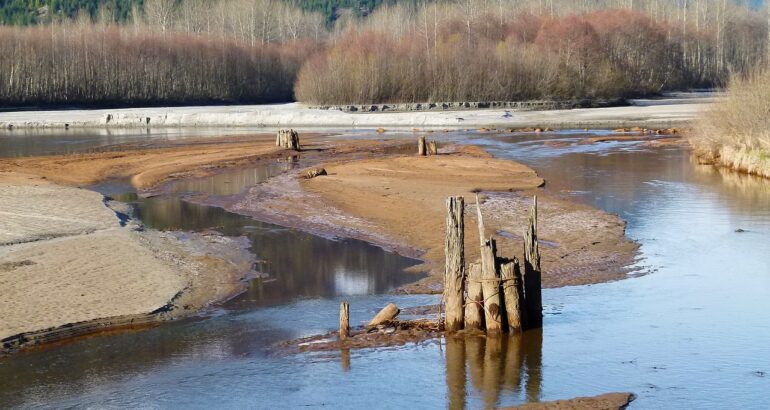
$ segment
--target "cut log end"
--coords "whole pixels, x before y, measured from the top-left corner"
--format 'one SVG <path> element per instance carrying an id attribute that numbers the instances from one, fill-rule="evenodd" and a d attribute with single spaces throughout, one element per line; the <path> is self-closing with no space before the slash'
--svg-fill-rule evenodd
<path id="1" fill-rule="evenodd" d="M 371 321 L 367 324 L 367 328 L 372 328 L 384 323 L 394 320 L 400 312 L 400 310 L 395 304 L 391 303 L 385 307 L 378 312 Z"/>

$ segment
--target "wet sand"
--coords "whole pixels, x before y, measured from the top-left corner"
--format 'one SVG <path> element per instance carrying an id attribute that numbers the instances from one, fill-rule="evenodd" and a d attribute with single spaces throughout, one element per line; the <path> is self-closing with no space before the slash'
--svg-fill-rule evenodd
<path id="1" fill-rule="evenodd" d="M 630 393 L 609 393 L 592 397 L 580 397 L 568 400 L 560 400 L 548 402 L 534 403 L 529 403 L 511 408 L 522 410 L 612 410 L 621 410 L 626 408 L 634 399 L 634 395 Z"/>
<path id="2" fill-rule="evenodd" d="M 34 176 L 0 173 L 0 292 L 3 296 L 0 300 L 0 354 L 20 348 L 120 327 L 141 326 L 179 317 L 194 312 L 215 301 L 222 300 L 243 289 L 242 277 L 250 271 L 251 259 L 240 240 L 213 235 L 197 235 L 144 231 L 133 221 L 119 218 L 119 203 L 112 210 L 101 195 L 87 190 L 56 185 Z"/>
<path id="3" fill-rule="evenodd" d="M 443 286 L 445 198 L 459 194 L 466 198 L 466 261 L 476 261 L 479 255 L 474 192 L 480 191 L 487 235 L 496 235 L 501 255 L 522 257 L 522 239 L 533 194 L 539 195 L 541 248 L 544 268 L 543 280 L 546 287 L 596 283 L 626 278 L 629 272 L 628 266 L 635 261 L 638 245 L 625 237 L 625 223 L 617 217 L 592 208 L 545 195 L 538 188 L 543 182 L 532 169 L 512 161 L 493 159 L 476 147 L 442 147 L 446 154 L 433 157 L 397 154 L 338 162 L 321 163 L 329 175 L 304 180 L 301 170 L 282 175 L 250 189 L 245 195 L 232 202 L 216 203 L 234 212 L 321 235 L 361 239 L 408 256 L 422 259 L 425 263 L 412 269 L 430 273 L 429 277 L 401 289 L 409 293 L 432 293 L 441 291 Z"/>

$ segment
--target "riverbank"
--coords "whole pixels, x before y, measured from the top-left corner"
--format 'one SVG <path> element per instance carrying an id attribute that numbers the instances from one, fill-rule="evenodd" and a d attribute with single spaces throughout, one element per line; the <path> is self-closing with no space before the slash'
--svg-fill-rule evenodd
<path id="1" fill-rule="evenodd" d="M 145 230 L 135 221 L 128 218 L 121 203 L 110 202 L 96 192 L 54 184 L 40 177 L 14 173 L 0 173 L 0 295 L 0 315 L 3 319 L 0 329 L 0 354 L 37 345 L 110 330 L 140 328 L 192 314 L 209 305 L 226 299 L 244 289 L 243 278 L 251 274 L 253 258 L 246 250 L 247 244 L 240 240 L 215 234 L 190 234 Z"/>
<path id="2" fill-rule="evenodd" d="M 390 129 L 433 128 L 447 128 L 460 129 L 485 127 L 498 128 L 611 128 L 631 127 L 654 128 L 668 128 L 684 126 L 713 102 L 715 97 L 711 96 L 701 97 L 696 95 L 685 98 L 673 98 L 657 100 L 630 100 L 632 105 L 623 107 L 593 108 L 565 110 L 521 111 L 501 109 L 483 109 L 455 111 L 423 112 L 349 113 L 334 110 L 312 109 L 298 103 L 267 105 L 168 107 L 116 109 L 0 112 L 0 129 L 41 128 L 72 128 L 79 127 L 102 128 L 133 128 L 142 129 L 164 127 L 248 127 L 280 128 L 285 127 L 316 129 L 329 128 L 345 129 L 386 127 Z"/>

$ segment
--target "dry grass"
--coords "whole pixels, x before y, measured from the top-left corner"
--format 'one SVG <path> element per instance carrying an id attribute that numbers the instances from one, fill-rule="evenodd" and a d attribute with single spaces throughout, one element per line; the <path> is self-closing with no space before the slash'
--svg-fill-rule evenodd
<path id="1" fill-rule="evenodd" d="M 702 163 L 710 163 L 730 168 L 741 172 L 770 177 L 770 114 L 770 71 L 762 71 L 743 78 L 735 77 L 729 86 L 727 98 L 707 111 L 701 119 L 694 124 L 690 137 L 690 141 Z"/>

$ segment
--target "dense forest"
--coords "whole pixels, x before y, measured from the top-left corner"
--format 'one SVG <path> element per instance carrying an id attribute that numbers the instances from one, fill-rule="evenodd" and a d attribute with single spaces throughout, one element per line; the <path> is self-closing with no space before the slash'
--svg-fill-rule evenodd
<path id="1" fill-rule="evenodd" d="M 65 18 L 74 18 L 79 14 L 85 13 L 92 18 L 96 18 L 98 10 L 103 7 L 111 10 L 111 18 L 116 22 L 125 22 L 131 18 L 133 10 L 142 10 L 145 0 L 0 0 L 0 24 L 13 25 L 27 25 L 48 22 Z M 308 11 L 321 13 L 329 24 L 333 23 L 341 13 L 347 11 L 357 17 L 363 17 L 371 13 L 377 7 L 383 4 L 394 4 L 397 0 L 284 0 L 288 3 Z M 400 3 L 416 4 L 416 0 L 401 0 Z"/>
<path id="2" fill-rule="evenodd" d="M 725 85 L 730 75 L 745 76 L 768 63 L 770 13 L 765 9 L 737 0 L 442 0 L 433 1 L 277 0 L 109 0 L 98 3 L 94 0 L 2 0 L 4 16 L 14 16 L 14 25 L 0 25 L 0 105 L 37 104 L 182 104 L 216 102 L 275 102 L 296 99 L 307 103 L 334 104 L 406 101 L 568 99 L 649 95 L 671 90 Z"/>

